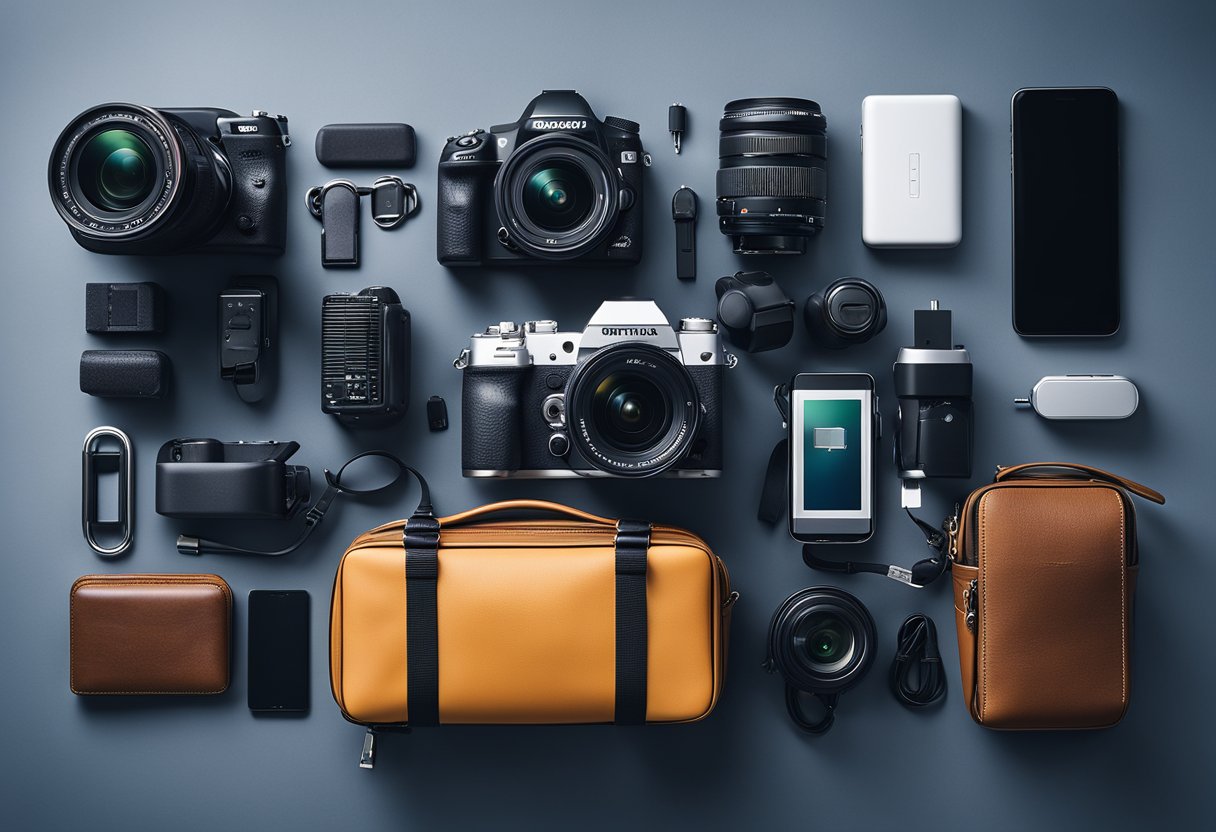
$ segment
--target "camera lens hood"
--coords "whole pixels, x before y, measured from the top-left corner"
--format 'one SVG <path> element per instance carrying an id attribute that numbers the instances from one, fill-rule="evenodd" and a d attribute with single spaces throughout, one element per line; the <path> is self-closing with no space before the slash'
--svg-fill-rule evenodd
<path id="1" fill-rule="evenodd" d="M 845 277 L 835 281 L 809 297 L 804 308 L 804 318 L 813 340 L 820 346 L 830 349 L 839 349 L 868 341 L 884 329 L 887 322 L 887 310 L 882 294 L 873 284 L 861 278 Z"/>

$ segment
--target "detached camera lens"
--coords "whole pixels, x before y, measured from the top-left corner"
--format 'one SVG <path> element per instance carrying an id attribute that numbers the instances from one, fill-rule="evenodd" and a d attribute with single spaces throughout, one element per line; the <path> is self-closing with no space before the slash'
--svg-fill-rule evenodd
<path id="1" fill-rule="evenodd" d="M 767 669 L 781 673 L 786 683 L 787 692 L 786 701 L 792 719 L 803 729 L 813 733 L 821 733 L 831 727 L 837 696 L 859 683 L 872 665 L 876 646 L 876 629 L 872 616 L 857 598 L 842 590 L 832 587 L 821 586 L 804 589 L 791 595 L 776 611 L 770 624 Z M 805 715 L 801 698 L 805 693 L 817 697 L 827 711 L 820 721 L 813 721 Z"/>
<path id="2" fill-rule="evenodd" d="M 774 97 L 740 99 L 727 103 L 720 125 L 720 165 L 717 177 L 717 207 L 721 232 L 731 237 L 736 253 L 805 253 L 806 240 L 823 228 L 827 193 L 826 120 L 816 102 L 798 98 Z"/>

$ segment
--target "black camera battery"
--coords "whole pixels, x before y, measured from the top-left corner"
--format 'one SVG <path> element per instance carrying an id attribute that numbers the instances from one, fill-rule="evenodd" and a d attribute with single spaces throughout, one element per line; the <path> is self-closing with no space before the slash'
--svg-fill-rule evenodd
<path id="1" fill-rule="evenodd" d="M 86 283 L 86 313 L 85 330 L 91 334 L 160 333 L 164 330 L 164 294 L 159 285 L 151 282 L 134 282 L 130 283 Z"/>

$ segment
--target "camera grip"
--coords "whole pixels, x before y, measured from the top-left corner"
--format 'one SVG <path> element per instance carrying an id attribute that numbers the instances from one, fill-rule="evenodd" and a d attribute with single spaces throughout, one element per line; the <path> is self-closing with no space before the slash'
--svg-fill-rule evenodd
<path id="1" fill-rule="evenodd" d="M 521 406 L 526 368 L 474 367 L 464 369 L 462 405 L 462 467 L 467 476 L 471 471 L 488 472 L 506 472 L 519 470 L 521 458 Z"/>
<path id="2" fill-rule="evenodd" d="M 285 250 L 287 217 L 286 151 L 280 137 L 265 135 L 225 136 L 224 145 L 232 165 L 233 175 L 232 198 L 223 227 L 207 244 L 208 251 L 280 255 Z"/>
<path id="3" fill-rule="evenodd" d="M 722 396 L 724 367 L 721 363 L 709 366 L 690 366 L 687 370 L 696 388 L 704 409 L 694 453 L 677 467 L 684 468 L 695 468 L 713 471 L 721 470 L 723 466 L 723 405 Z"/>
<path id="4" fill-rule="evenodd" d="M 481 261 L 481 245 L 483 204 L 488 198 L 488 194 L 481 194 L 481 182 L 495 166 L 482 162 L 441 162 L 439 166 L 438 186 L 437 249 L 438 261 L 442 264 L 456 263 L 475 264 Z"/>

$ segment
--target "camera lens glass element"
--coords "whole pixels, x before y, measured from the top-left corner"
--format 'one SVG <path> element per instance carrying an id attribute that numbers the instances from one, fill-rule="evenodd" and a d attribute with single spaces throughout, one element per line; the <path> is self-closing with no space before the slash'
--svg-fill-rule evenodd
<path id="1" fill-rule="evenodd" d="M 832 611 L 820 611 L 809 614 L 800 620 L 793 633 L 794 647 L 821 672 L 832 672 L 844 666 L 852 656 L 855 642 L 854 633 L 846 621 Z"/>
<path id="2" fill-rule="evenodd" d="M 529 176 L 525 187 L 524 204 L 528 216 L 538 227 L 564 231 L 574 227 L 586 220 L 594 203 L 594 186 L 583 170 L 566 160 L 561 160 L 540 168 Z"/>
<path id="3" fill-rule="evenodd" d="M 566 416 L 574 445 L 592 467 L 620 476 L 652 476 L 672 467 L 685 457 L 696 436 L 700 421 L 700 401 L 695 385 L 684 366 L 663 350 L 647 344 L 624 342 L 605 347 L 577 366 L 567 385 Z"/>
<path id="4" fill-rule="evenodd" d="M 124 211 L 137 206 L 151 194 L 156 184 L 156 166 L 151 149 L 145 141 L 132 131 L 121 129 L 107 129 L 95 134 L 84 144 L 76 163 L 77 178 L 83 195 L 92 203 L 109 211 Z"/>
<path id="5" fill-rule="evenodd" d="M 648 448 L 670 425 L 672 409 L 669 397 L 649 378 L 633 373 L 608 374 L 597 386 L 592 399 L 592 417 L 599 431 L 612 446 L 627 450 L 636 450 Z"/>
<path id="6" fill-rule="evenodd" d="M 823 228 L 827 192 L 826 121 L 817 103 L 806 99 L 777 97 L 739 99 L 728 103 L 720 122 L 719 169 L 717 176 L 717 208 L 721 231 L 731 237 L 737 253 L 805 253 L 806 240 Z"/>
<path id="7" fill-rule="evenodd" d="M 538 259 L 557 260 L 572 259 L 590 252 L 605 241 L 617 222 L 619 213 L 620 185 L 605 153 L 596 145 L 569 134 L 551 133 L 525 142 L 504 161 L 495 178 L 494 197 L 499 219 L 512 245 Z"/>

